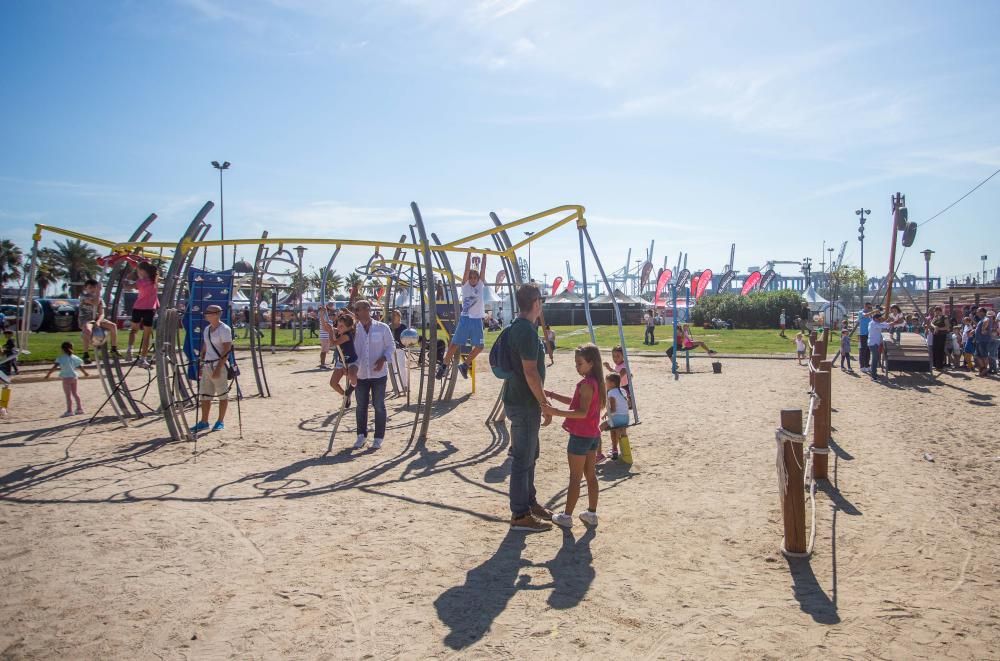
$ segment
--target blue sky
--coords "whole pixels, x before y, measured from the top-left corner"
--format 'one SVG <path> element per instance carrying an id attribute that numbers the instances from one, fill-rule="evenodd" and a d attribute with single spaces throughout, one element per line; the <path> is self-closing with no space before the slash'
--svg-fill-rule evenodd
<path id="1" fill-rule="evenodd" d="M 541 0 L 385 0 L 369 2 L 288 0 L 213 0 L 66 2 L 6 2 L 0 33 L 4 102 L 0 108 L 0 234 L 27 246 L 35 221 L 117 239 L 155 210 L 154 238 L 174 241 L 205 200 L 218 200 L 218 178 L 210 160 L 232 161 L 225 183 L 226 236 L 282 235 L 385 239 L 405 232 L 411 199 L 420 204 L 430 228 L 445 240 L 484 228 L 491 209 L 507 219 L 565 203 L 584 204 L 606 268 L 620 269 L 629 247 L 639 254 L 655 239 L 655 264 L 686 250 L 691 269 L 722 268 L 735 241 L 737 269 L 776 260 L 821 259 L 822 246 L 848 241 L 847 262 L 858 264 L 856 208 L 870 207 L 864 263 L 870 273 L 887 270 L 890 194 L 903 191 L 913 220 L 928 218 L 1000 167 L 1000 41 L 1000 2 L 884 2 L 872 3 L 556 2 Z M 923 273 L 921 249 L 935 249 L 934 271 L 946 275 L 977 271 L 982 253 L 1000 264 L 1000 175 L 948 213 L 922 228 L 901 269 Z M 534 275 L 563 273 L 566 258 L 579 277 L 576 237 L 569 228 L 537 242 L 532 251 Z M 321 267 L 330 253 L 314 247 L 305 262 Z M 354 250 L 340 265 L 365 261 L 369 254 Z"/>

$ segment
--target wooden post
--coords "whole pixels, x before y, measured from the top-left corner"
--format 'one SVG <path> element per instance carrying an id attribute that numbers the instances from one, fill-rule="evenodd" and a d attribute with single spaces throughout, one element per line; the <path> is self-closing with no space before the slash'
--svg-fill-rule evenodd
<path id="1" fill-rule="evenodd" d="M 815 353 L 809 357 L 810 368 L 809 375 L 809 381 L 810 391 L 815 391 L 816 386 L 815 383 L 815 377 L 816 371 L 818 371 L 821 360 L 819 354 Z"/>
<path id="2" fill-rule="evenodd" d="M 816 352 L 820 357 L 821 360 L 825 360 L 827 355 L 827 351 L 829 336 L 828 329 L 822 329 L 817 338 L 816 347 Z"/>
<path id="3" fill-rule="evenodd" d="M 816 374 L 816 392 L 820 399 L 816 412 L 813 427 L 814 431 L 813 444 L 815 448 L 824 449 L 828 448 L 828 441 L 831 437 L 832 411 L 831 404 L 832 362 L 823 360 L 820 364 L 820 370 Z M 828 455 L 820 453 L 813 455 L 813 479 L 828 479 Z"/>
<path id="4" fill-rule="evenodd" d="M 787 485 L 782 501 L 782 508 L 784 527 L 784 550 L 794 553 L 804 553 L 807 549 L 807 542 L 805 524 L 805 504 L 803 466 L 803 444 L 785 440 L 783 444 L 783 456 L 787 478 Z M 802 411 L 798 409 L 783 409 L 780 414 L 781 428 L 786 431 L 798 434 L 802 434 Z"/>

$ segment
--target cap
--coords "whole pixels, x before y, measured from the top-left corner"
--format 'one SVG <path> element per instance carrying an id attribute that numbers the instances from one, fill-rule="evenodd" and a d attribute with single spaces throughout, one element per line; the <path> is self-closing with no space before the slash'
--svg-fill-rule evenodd
<path id="1" fill-rule="evenodd" d="M 213 304 L 207 306 L 204 310 L 205 313 L 221 313 L 222 309 L 220 306 Z"/>
<path id="2" fill-rule="evenodd" d="M 873 314 L 873 318 L 880 318 L 884 315 L 881 314 L 883 313 L 879 311 L 880 312 L 876 312 Z"/>

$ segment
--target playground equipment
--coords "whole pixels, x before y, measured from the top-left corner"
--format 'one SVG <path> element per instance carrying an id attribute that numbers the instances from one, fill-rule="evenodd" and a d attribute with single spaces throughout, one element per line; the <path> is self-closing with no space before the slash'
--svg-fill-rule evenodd
<path id="1" fill-rule="evenodd" d="M 451 337 L 445 321 L 458 318 L 460 309 L 448 253 L 481 254 L 499 258 L 511 310 L 516 310 L 514 295 L 523 278 L 517 251 L 568 224 L 575 223 L 578 231 L 583 278 L 586 282 L 585 244 L 591 253 L 614 306 L 621 344 L 625 345 L 617 299 L 588 232 L 582 205 L 564 205 L 506 223 L 491 213 L 493 227 L 446 243 L 427 231 L 417 203 L 410 204 L 414 222 L 398 241 L 325 238 L 276 238 L 264 233 L 258 238 L 206 239 L 211 227 L 205 219 L 215 205 L 209 201 L 200 209 L 177 242 L 152 241 L 148 227 L 157 216 L 149 216 L 125 242 L 114 242 L 58 228 L 37 225 L 31 256 L 30 278 L 37 268 L 38 246 L 43 231 L 64 235 L 110 249 L 115 255 L 132 255 L 136 259 L 159 259 L 168 267 L 161 280 L 160 313 L 156 321 L 155 372 L 150 373 L 142 397 L 135 397 L 127 378 L 132 367 L 125 371 L 118 356 L 101 347 L 102 379 L 109 402 L 124 425 L 131 418 L 159 412 L 173 440 L 193 440 L 187 415 L 197 407 L 197 386 L 193 377 L 199 327 L 198 314 L 208 300 L 229 308 L 234 290 L 247 285 L 251 288 L 249 315 L 250 357 L 259 396 L 270 397 L 258 324 L 259 305 L 269 288 L 274 303 L 276 290 L 266 279 L 289 275 L 277 271 L 282 265 L 300 268 L 284 245 L 332 245 L 335 250 L 323 273 L 329 274 L 343 246 L 374 248 L 375 254 L 358 273 L 374 284 L 385 314 L 397 295 L 407 289 L 411 306 L 418 301 L 425 346 L 419 351 L 420 335 L 407 334 L 405 344 L 409 363 L 418 365 L 420 371 L 411 437 L 425 442 L 435 400 L 452 398 L 455 367 L 438 388 L 434 376 L 439 333 Z M 250 274 L 192 269 L 198 253 L 214 247 L 254 245 L 257 250 Z M 129 259 L 114 260 L 105 273 L 107 310 L 119 310 Z M 541 220 L 550 223 L 517 243 L 510 242 L 508 230 Z M 155 407 L 143 401 L 154 380 L 160 401 Z M 639 424 L 636 397 L 632 397 L 633 424 Z M 590 293 L 584 288 L 585 308 L 589 322 Z M 472 244 L 485 239 L 493 242 L 493 247 L 483 248 Z M 22 330 L 22 347 L 27 345 L 27 325 Z M 203 287 L 206 280 L 214 280 L 215 289 Z M 625 362 L 631 381 L 631 369 L 626 349 Z M 238 401 L 244 395 L 235 381 Z M 381 250 L 395 251 L 388 260 Z M 592 342 L 595 338 L 592 324 L 588 323 Z M 325 280 L 321 300 L 326 301 Z"/>
<path id="2" fill-rule="evenodd" d="M 814 550 L 816 527 L 816 481 L 828 479 L 828 457 L 832 426 L 831 385 L 832 362 L 826 359 L 830 337 L 829 328 L 818 334 L 814 331 L 811 337 L 809 410 L 803 427 L 801 409 L 783 409 L 780 414 L 780 425 L 775 432 L 776 446 L 776 465 L 784 528 L 782 551 L 787 557 L 809 557 Z M 805 524 L 806 494 L 808 495 L 811 512 L 810 531 L 807 538 Z M 811 428 L 813 433 L 813 443 L 807 448 L 803 447 Z"/>

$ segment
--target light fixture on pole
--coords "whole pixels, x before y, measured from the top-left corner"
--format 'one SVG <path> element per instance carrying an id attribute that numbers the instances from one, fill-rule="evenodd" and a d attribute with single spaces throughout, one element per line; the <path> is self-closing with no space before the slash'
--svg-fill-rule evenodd
<path id="1" fill-rule="evenodd" d="M 932 254 L 934 254 L 934 251 L 926 248 L 922 253 L 925 259 L 925 302 L 927 310 L 927 314 L 930 314 L 930 279 L 929 266 Z"/>
<path id="2" fill-rule="evenodd" d="M 864 272 L 864 227 L 866 220 L 866 216 L 870 215 L 871 211 L 868 209 L 861 208 L 855 211 L 856 215 L 859 216 L 859 231 L 860 253 L 860 267 L 862 272 Z"/>
<path id="3" fill-rule="evenodd" d="M 983 263 L 983 275 L 982 284 L 986 285 L 987 279 L 987 273 L 986 264 L 988 256 L 984 254 L 980 257 Z"/>
<path id="4" fill-rule="evenodd" d="M 294 248 L 298 258 L 298 287 L 299 291 L 298 296 L 298 317 L 299 343 L 304 343 L 304 326 L 303 305 L 305 289 L 305 280 L 303 270 L 303 260 L 304 252 L 308 249 L 300 245 Z"/>
<path id="5" fill-rule="evenodd" d="M 529 241 L 528 246 L 528 250 L 529 254 L 528 261 L 528 278 L 529 282 L 533 282 L 531 274 L 531 244 Z M 536 233 L 532 231 L 525 231 L 524 234 L 529 238 Z"/>
<path id="6" fill-rule="evenodd" d="M 225 161 L 221 164 L 217 161 L 212 161 L 211 165 L 219 171 L 220 195 L 220 239 L 224 240 L 224 211 L 223 188 L 223 171 L 229 169 L 231 162 Z M 224 264 L 225 246 L 220 246 L 221 257 L 220 266 L 220 270 L 225 270 Z M 233 262 L 235 263 L 236 259 L 235 250 L 234 246 Z"/>
<path id="7" fill-rule="evenodd" d="M 811 283 L 811 266 L 812 262 L 811 258 L 807 257 L 802 260 L 802 271 L 805 277 L 805 287 L 808 288 Z"/>

